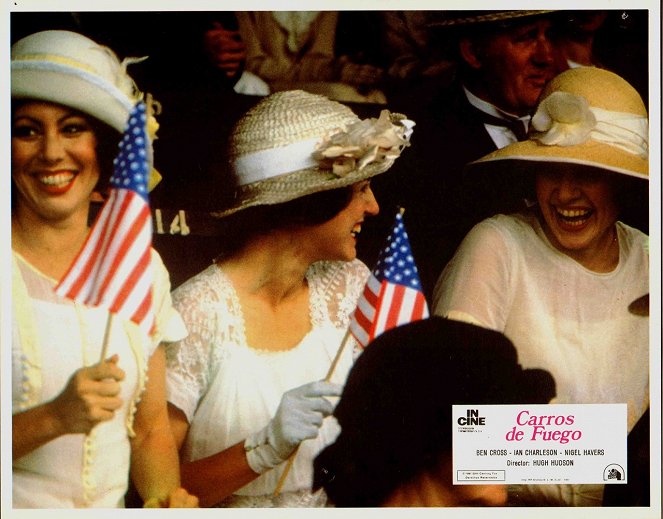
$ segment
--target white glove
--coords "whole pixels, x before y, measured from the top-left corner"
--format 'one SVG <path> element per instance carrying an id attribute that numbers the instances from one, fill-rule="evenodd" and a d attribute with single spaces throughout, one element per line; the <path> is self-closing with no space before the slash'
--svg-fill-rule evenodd
<path id="1" fill-rule="evenodd" d="M 325 397 L 340 396 L 342 389 L 341 385 L 323 381 L 315 381 L 288 391 L 284 393 L 275 415 L 265 428 L 249 436 L 246 440 L 244 445 L 248 463 L 254 472 L 261 474 L 286 460 L 302 441 L 316 437 L 325 417 L 330 415 L 333 411 L 333 405 Z"/>

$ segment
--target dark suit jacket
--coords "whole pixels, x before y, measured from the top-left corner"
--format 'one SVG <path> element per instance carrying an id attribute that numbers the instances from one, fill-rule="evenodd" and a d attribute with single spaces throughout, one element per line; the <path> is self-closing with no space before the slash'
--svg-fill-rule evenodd
<path id="1" fill-rule="evenodd" d="M 455 84 L 426 99 L 426 94 L 410 93 L 405 101 L 390 103 L 388 108 L 405 114 L 416 123 L 410 147 L 406 149 L 389 172 L 376 178 L 373 182 L 374 190 L 382 211 L 373 225 L 374 231 L 369 235 L 362 235 L 359 247 L 360 257 L 372 266 L 389 230 L 397 205 L 405 207 L 404 219 L 424 290 L 429 301 L 438 276 L 471 226 L 484 216 L 487 211 L 482 210 L 481 196 L 469 189 L 463 171 L 464 165 L 495 150 L 496 146 L 488 134 L 481 119 L 469 103 L 460 85 Z"/>

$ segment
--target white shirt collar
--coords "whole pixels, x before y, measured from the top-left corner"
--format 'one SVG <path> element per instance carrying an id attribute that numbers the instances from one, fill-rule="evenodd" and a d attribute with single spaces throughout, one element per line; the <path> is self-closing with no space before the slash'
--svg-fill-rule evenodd
<path id="1" fill-rule="evenodd" d="M 478 97 L 468 90 L 466 86 L 462 86 L 469 103 L 479 110 L 496 117 L 509 120 L 519 119 L 525 122 L 526 126 L 528 125 L 531 116 L 527 115 L 519 117 L 498 108 L 494 105 Z"/>

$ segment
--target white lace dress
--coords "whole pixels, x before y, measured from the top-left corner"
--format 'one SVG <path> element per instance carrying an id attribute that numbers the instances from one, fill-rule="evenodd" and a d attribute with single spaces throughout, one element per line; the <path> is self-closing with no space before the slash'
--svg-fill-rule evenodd
<path id="1" fill-rule="evenodd" d="M 295 348 L 275 352 L 247 345 L 244 320 L 238 297 L 229 279 L 218 266 L 212 265 L 185 283 L 173 293 L 174 305 L 181 313 L 189 332 L 188 338 L 167 346 L 167 382 L 168 400 L 184 412 L 191 426 L 182 449 L 182 462 L 193 461 L 217 453 L 242 441 L 250 434 L 263 428 L 274 415 L 284 391 L 324 378 L 346 332 L 350 316 L 362 291 L 369 272 L 362 262 L 357 260 L 350 262 L 321 262 L 311 265 L 306 275 L 309 286 L 311 330 Z M 324 506 L 326 499 L 322 493 L 311 493 L 312 461 L 319 451 L 335 439 L 339 431 L 338 423 L 331 417 L 326 419 L 317 438 L 303 442 L 280 495 L 274 498 L 273 493 L 285 464 L 265 473 L 218 505 L 236 507 L 271 507 Z M 331 381 L 343 383 L 352 364 L 356 351 L 356 343 L 351 339 Z"/>

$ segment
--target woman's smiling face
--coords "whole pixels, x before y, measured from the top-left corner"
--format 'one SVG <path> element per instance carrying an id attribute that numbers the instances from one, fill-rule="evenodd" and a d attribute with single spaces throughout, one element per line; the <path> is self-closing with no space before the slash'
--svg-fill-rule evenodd
<path id="1" fill-rule="evenodd" d="M 618 217 L 618 209 L 615 199 L 614 184 L 610 173 L 575 167 L 569 167 L 563 170 L 538 172 L 536 180 L 536 194 L 543 219 L 544 229 L 549 239 L 558 250 L 574 258 L 595 254 L 601 254 L 604 246 L 609 245 L 614 239 L 614 225 Z"/>
<path id="2" fill-rule="evenodd" d="M 361 230 L 362 225 L 366 217 L 378 214 L 379 206 L 371 189 L 370 180 L 364 180 L 351 185 L 352 193 L 349 203 L 339 213 L 329 220 L 312 228 L 312 234 L 315 238 L 315 250 L 320 259 L 329 260 L 349 261 L 356 258 L 356 249 L 357 237 Z"/>
<path id="3" fill-rule="evenodd" d="M 87 211 L 91 194 L 99 179 L 100 173 L 97 156 L 97 139 L 90 121 L 81 113 L 63 106 L 46 102 L 29 101 L 17 107 L 12 116 L 12 177 L 16 188 L 17 204 L 21 209 L 30 211 L 41 218 L 49 220 L 63 219 L 80 210 Z"/>

